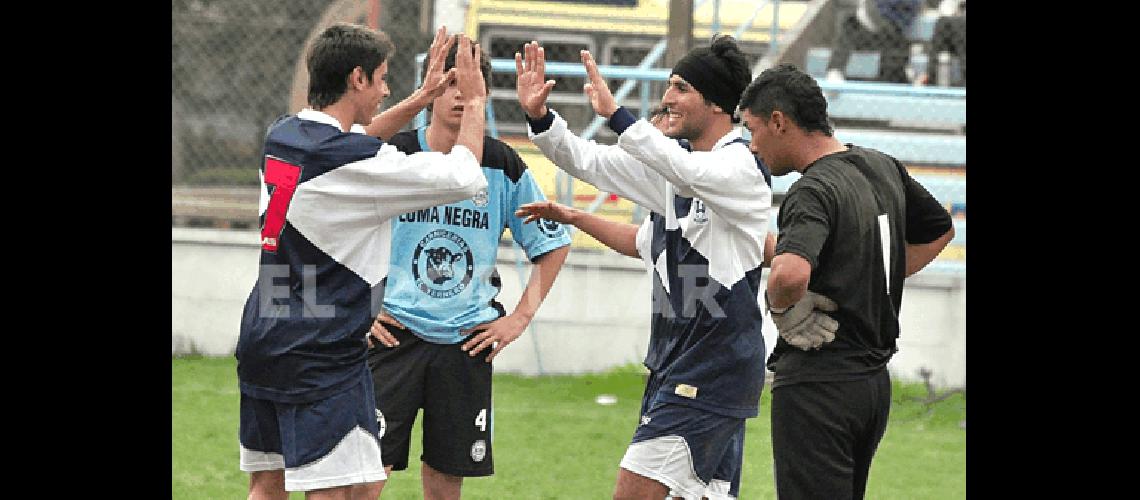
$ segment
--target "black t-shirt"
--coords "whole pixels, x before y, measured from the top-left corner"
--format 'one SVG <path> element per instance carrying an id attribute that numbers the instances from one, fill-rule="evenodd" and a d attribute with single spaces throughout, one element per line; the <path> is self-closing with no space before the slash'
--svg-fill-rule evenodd
<path id="1" fill-rule="evenodd" d="M 910 177 L 904 166 L 893 158 L 878 151 L 848 144 L 848 150 L 822 157 L 806 168 L 801 178 L 792 185 L 780 207 L 778 218 L 779 236 L 775 254 L 792 253 L 805 258 L 813 266 L 808 290 L 832 298 L 839 306 L 839 310 L 829 314 L 840 323 L 835 340 L 814 351 L 803 351 L 788 344 L 779 337 L 767 365 L 776 375 L 773 387 L 800 382 L 857 380 L 882 370 L 897 349 L 895 341 L 899 334 L 898 314 L 901 307 L 905 267 L 906 244 L 928 243 L 947 233 L 953 222 L 944 207 L 922 186 Z"/>

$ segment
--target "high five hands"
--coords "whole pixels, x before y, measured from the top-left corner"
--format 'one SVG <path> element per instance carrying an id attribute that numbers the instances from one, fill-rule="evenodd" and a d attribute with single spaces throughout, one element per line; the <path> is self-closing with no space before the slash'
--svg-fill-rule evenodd
<path id="1" fill-rule="evenodd" d="M 538 46 L 537 42 L 524 43 L 524 54 L 515 53 L 515 61 L 517 78 L 516 89 L 520 104 L 528 116 L 533 119 L 539 119 L 546 115 L 547 111 L 546 101 L 556 82 L 552 80 L 545 80 L 545 59 L 544 48 Z"/>
<path id="2" fill-rule="evenodd" d="M 487 91 L 484 79 L 480 69 L 481 59 L 481 51 L 477 50 L 479 46 L 465 35 L 460 33 L 455 63 L 456 75 L 456 84 L 466 102 L 480 101 L 480 106 L 471 109 L 482 110 L 482 103 L 487 97 Z"/>
<path id="3" fill-rule="evenodd" d="M 457 68 L 453 67 L 445 73 L 444 70 L 446 57 L 455 39 L 446 33 L 446 26 L 441 26 L 437 31 L 429 49 L 428 65 L 421 89 L 428 103 L 441 95 L 456 76 Z"/>
<path id="4" fill-rule="evenodd" d="M 582 50 L 580 53 L 581 59 L 585 67 L 589 82 L 584 85 L 584 90 L 590 100 L 592 106 L 596 113 L 604 118 L 609 119 L 616 111 L 618 107 L 615 100 L 604 79 L 601 75 L 593 58 L 588 50 Z"/>
<path id="5" fill-rule="evenodd" d="M 520 105 L 530 118 L 537 119 L 546 115 L 547 111 L 546 101 L 556 82 L 545 78 L 545 55 L 544 48 L 539 46 L 537 42 L 533 41 L 524 45 L 523 54 L 515 52 L 516 77 L 516 89 Z M 583 49 L 580 54 L 587 73 L 588 80 L 583 89 L 596 113 L 608 119 L 616 111 L 618 107 L 590 52 Z"/>

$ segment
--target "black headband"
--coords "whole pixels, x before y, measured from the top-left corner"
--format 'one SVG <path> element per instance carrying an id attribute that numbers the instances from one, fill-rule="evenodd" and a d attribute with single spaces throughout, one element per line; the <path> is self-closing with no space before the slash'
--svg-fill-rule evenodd
<path id="1" fill-rule="evenodd" d="M 733 79 L 723 60 L 711 54 L 707 48 L 699 48 L 693 50 L 682 58 L 673 68 L 672 73 L 679 76 L 689 83 L 707 99 L 718 106 L 726 113 L 733 117 L 743 89 L 734 84 Z"/>

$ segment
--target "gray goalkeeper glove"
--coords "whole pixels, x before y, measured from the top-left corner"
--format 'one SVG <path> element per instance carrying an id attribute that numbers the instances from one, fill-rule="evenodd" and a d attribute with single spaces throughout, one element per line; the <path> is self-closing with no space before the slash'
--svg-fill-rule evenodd
<path id="1" fill-rule="evenodd" d="M 820 311 L 834 312 L 838 309 L 837 304 L 825 296 L 808 291 L 799 301 L 791 306 L 782 309 L 772 308 L 765 292 L 765 300 L 773 322 L 776 326 L 779 334 L 786 342 L 802 350 L 819 349 L 823 344 L 833 341 L 838 327 L 838 322 L 834 319 Z"/>

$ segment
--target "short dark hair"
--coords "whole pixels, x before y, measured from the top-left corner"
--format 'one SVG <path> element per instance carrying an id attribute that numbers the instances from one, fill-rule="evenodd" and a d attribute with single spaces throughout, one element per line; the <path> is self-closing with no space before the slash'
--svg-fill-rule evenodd
<path id="1" fill-rule="evenodd" d="M 739 106 L 741 110 L 746 109 L 753 115 L 761 117 L 766 121 L 773 111 L 779 110 L 805 131 L 819 131 L 830 137 L 834 133 L 827 114 L 827 101 L 820 87 L 813 77 L 790 64 L 783 64 L 776 67 L 765 70 L 751 82 L 742 94 Z"/>
<path id="2" fill-rule="evenodd" d="M 491 86 L 491 61 L 489 56 L 483 49 L 481 44 L 472 43 L 472 52 L 478 50 L 481 56 L 480 67 L 481 72 L 484 79 L 486 91 L 490 92 Z M 459 43 L 458 34 L 450 35 L 453 39 L 451 47 L 445 59 L 445 65 L 442 71 L 446 72 L 455 66 L 455 61 Z M 426 76 L 426 73 L 429 61 L 425 60 L 421 68 L 421 73 L 420 78 L 422 82 Z M 428 103 L 427 111 L 432 111 L 432 103 Z"/>
<path id="3" fill-rule="evenodd" d="M 371 82 L 373 73 L 389 56 L 394 49 L 394 45 L 385 33 L 359 25 L 346 23 L 336 23 L 320 33 L 310 46 L 306 61 L 309 74 L 308 102 L 313 107 L 321 109 L 337 102 L 347 90 L 347 78 L 356 67 L 361 67 L 366 77 Z"/>

